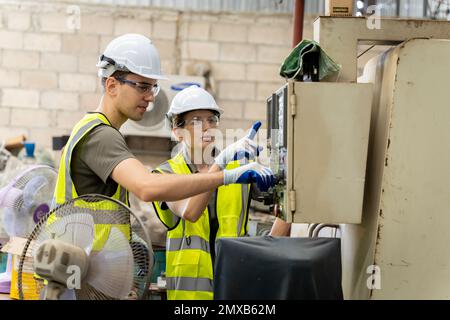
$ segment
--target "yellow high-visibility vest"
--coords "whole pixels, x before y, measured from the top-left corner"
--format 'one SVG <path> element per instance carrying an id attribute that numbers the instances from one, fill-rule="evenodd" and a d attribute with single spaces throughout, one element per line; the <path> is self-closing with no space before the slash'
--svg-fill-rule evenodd
<path id="1" fill-rule="evenodd" d="M 59 206 L 70 200 L 79 197 L 72 180 L 71 173 L 71 166 L 72 154 L 78 142 L 92 130 L 99 125 L 106 125 L 111 126 L 109 120 L 101 113 L 94 112 L 92 113 L 87 113 L 74 127 L 62 153 L 54 195 L 54 202 L 53 207 Z M 121 231 L 130 240 L 130 225 L 121 223 L 117 224 L 105 223 L 105 221 L 111 221 L 112 216 L 107 217 L 104 215 L 111 215 L 115 214 L 115 205 L 110 202 L 104 202 L 103 206 L 100 200 L 96 205 L 98 212 L 94 218 L 94 242 L 92 250 L 99 251 L 104 245 L 109 235 L 112 225 Z M 117 190 L 112 197 L 128 206 L 129 206 L 128 191 L 118 184 Z M 51 214 L 47 221 L 48 225 L 54 222 L 59 218 L 55 214 Z M 83 207 L 83 201 L 75 201 L 75 206 Z M 117 221 L 123 221 L 123 217 L 119 219 Z M 120 211 L 118 214 L 123 215 Z"/>
<path id="2" fill-rule="evenodd" d="M 209 243 L 210 236 L 209 213 L 208 206 L 204 211 L 200 218 L 194 223 L 179 218 L 167 208 L 162 208 L 158 202 L 154 202 L 153 204 L 158 217 L 168 229 L 166 248 L 166 271 L 167 299 L 172 300 L 213 300 L 213 268 L 210 247 L 216 245 Z M 247 227 L 249 204 L 250 184 L 233 184 L 225 186 L 217 188 L 216 205 L 216 213 L 219 225 L 216 238 L 243 236 L 247 234 Z M 163 169 L 176 174 L 192 174 L 191 170 L 187 164 L 182 153 L 180 153 L 160 166 L 156 170 L 164 174 Z M 228 164 L 226 168 L 231 169 L 238 167 L 240 162 L 235 161 Z"/>

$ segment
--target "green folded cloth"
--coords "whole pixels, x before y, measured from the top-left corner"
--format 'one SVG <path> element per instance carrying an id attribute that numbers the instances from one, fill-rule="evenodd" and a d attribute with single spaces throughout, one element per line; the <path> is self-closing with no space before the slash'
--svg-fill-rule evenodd
<path id="1" fill-rule="evenodd" d="M 319 59 L 319 80 L 321 80 L 325 77 L 340 70 L 341 66 L 336 63 L 322 50 L 316 41 L 304 39 L 290 53 L 281 66 L 280 71 L 281 76 L 289 79 L 298 80 L 303 80 L 303 75 L 305 70 L 310 68 L 307 64 L 310 59 L 308 59 L 308 54 L 315 52 L 320 52 Z"/>

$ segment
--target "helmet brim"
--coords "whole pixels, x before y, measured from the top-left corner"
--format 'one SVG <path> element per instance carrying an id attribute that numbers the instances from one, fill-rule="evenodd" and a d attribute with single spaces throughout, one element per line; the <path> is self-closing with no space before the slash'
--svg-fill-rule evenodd
<path id="1" fill-rule="evenodd" d="M 224 111 L 222 108 L 218 107 L 219 108 L 203 107 L 194 107 L 190 108 L 184 109 L 182 113 L 199 110 L 207 110 L 217 112 L 221 115 L 225 112 Z M 167 113 L 166 115 L 168 119 L 173 119 L 171 118 L 175 115 L 182 114 L 180 113 Z"/>
<path id="2" fill-rule="evenodd" d="M 170 79 L 162 75 L 151 74 L 147 74 L 132 72 L 130 73 L 136 74 L 149 79 L 158 80 L 168 80 Z"/>

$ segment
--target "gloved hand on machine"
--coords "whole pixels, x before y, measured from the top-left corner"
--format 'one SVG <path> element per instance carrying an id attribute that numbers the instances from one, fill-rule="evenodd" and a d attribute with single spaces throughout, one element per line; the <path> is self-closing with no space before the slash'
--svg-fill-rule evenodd
<path id="1" fill-rule="evenodd" d="M 267 167 L 263 166 L 256 162 L 253 162 L 237 168 L 229 170 L 224 170 L 224 185 L 236 183 L 245 184 L 256 183 L 259 189 L 264 192 L 274 185 L 275 179 L 274 175 L 271 169 Z"/>
<path id="2" fill-rule="evenodd" d="M 224 185 L 236 183 L 244 184 L 251 183 L 256 183 L 258 187 L 261 191 L 266 191 L 275 184 L 275 178 L 271 169 L 256 162 L 249 163 L 234 169 L 228 170 L 223 170 L 229 162 L 237 160 L 254 160 L 259 154 L 263 148 L 257 145 L 253 140 L 257 132 L 261 125 L 261 122 L 257 121 L 252 126 L 244 137 L 226 148 L 215 158 L 215 162 L 224 172 Z"/>
<path id="3" fill-rule="evenodd" d="M 237 160 L 242 160 L 246 159 L 251 160 L 255 159 L 263 149 L 262 147 L 257 145 L 253 140 L 257 132 L 261 125 L 260 120 L 254 123 L 245 136 L 227 147 L 219 153 L 219 154 L 215 159 L 215 163 L 223 170 L 229 162 Z"/>

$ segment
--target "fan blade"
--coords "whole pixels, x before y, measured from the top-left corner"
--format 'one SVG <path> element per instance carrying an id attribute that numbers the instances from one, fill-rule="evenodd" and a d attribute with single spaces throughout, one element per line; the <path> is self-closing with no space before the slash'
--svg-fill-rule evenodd
<path id="1" fill-rule="evenodd" d="M 109 300 L 112 298 L 97 290 L 88 283 L 87 282 L 83 282 L 80 289 L 79 290 L 75 290 L 76 300 Z"/>
<path id="2" fill-rule="evenodd" d="M 18 189 L 14 187 L 6 187 L 1 189 L 0 190 L 0 207 L 15 208 L 17 205 L 18 201 L 22 195 L 23 194 L 22 190 Z"/>
<path id="3" fill-rule="evenodd" d="M 29 215 L 33 222 L 36 223 L 44 216 L 49 212 L 50 207 L 52 200 L 52 195 L 55 187 L 55 183 L 49 181 L 49 179 L 43 175 L 38 175 L 29 180 L 26 184 L 23 191 L 23 199 L 24 205 L 27 210 L 27 215 Z M 33 223 L 30 224 L 33 226 Z"/>
<path id="4" fill-rule="evenodd" d="M 56 221 L 45 226 L 46 234 L 45 239 L 37 239 L 40 240 L 51 239 L 53 234 L 55 239 L 63 241 L 77 246 L 84 249 L 88 256 L 92 248 L 94 237 L 94 222 L 93 218 L 90 214 L 82 213 L 75 213 L 61 217 L 58 217 Z"/>
<path id="5" fill-rule="evenodd" d="M 60 295 L 59 300 L 76 300 L 76 296 L 75 289 L 67 289 Z"/>
<path id="6" fill-rule="evenodd" d="M 27 182 L 23 190 L 24 203 L 27 207 L 48 202 L 51 198 L 53 190 L 45 190 L 49 188 L 49 181 L 44 176 L 40 175 L 32 178 Z"/>
<path id="7" fill-rule="evenodd" d="M 9 208 L 5 208 L 3 212 L 2 221 L 2 225 L 4 229 L 9 236 L 13 236 L 15 232 L 14 231 L 15 218 L 14 220 L 15 211 L 13 209 Z"/>
<path id="8" fill-rule="evenodd" d="M 99 252 L 91 252 L 88 273 L 86 277 L 86 282 L 103 293 L 113 298 L 121 299 L 127 297 L 133 286 L 133 256 L 131 248 L 128 241 L 120 230 L 113 226 L 111 229 L 109 237 L 105 244 L 104 248 Z"/>
<path id="9" fill-rule="evenodd" d="M 1 188 L 0 189 L 0 207 L 3 207 L 3 202 L 6 195 L 7 187 L 8 186 Z"/>

